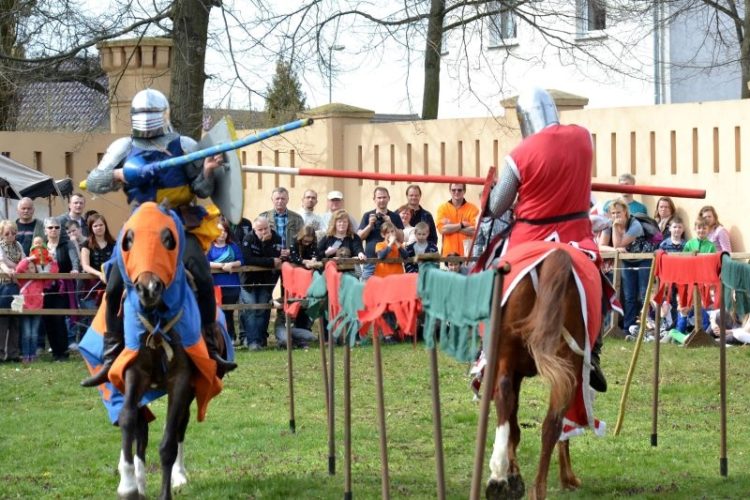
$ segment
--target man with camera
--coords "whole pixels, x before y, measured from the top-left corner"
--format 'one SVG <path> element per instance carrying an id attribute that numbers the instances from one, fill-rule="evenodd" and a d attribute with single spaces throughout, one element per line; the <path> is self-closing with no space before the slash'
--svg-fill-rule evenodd
<path id="1" fill-rule="evenodd" d="M 396 227 L 399 231 L 399 238 L 403 241 L 403 223 L 399 215 L 395 212 L 388 210 L 387 206 L 390 200 L 390 196 L 388 190 L 384 187 L 376 187 L 373 193 L 373 199 L 375 203 L 375 209 L 365 213 L 362 218 L 357 233 L 364 243 L 365 249 L 365 255 L 369 258 L 375 258 L 376 254 L 375 247 L 378 242 L 383 241 L 381 234 L 381 227 L 384 222 L 390 220 Z M 375 264 L 366 264 L 363 266 L 362 281 L 366 281 L 374 272 Z"/>

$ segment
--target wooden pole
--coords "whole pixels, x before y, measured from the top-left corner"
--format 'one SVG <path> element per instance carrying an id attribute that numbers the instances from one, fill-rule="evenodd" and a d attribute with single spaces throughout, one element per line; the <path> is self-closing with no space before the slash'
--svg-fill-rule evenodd
<path id="1" fill-rule="evenodd" d="M 728 474 L 727 441 L 726 435 L 727 429 L 726 417 L 727 409 L 726 384 L 726 311 L 723 296 L 724 286 L 722 282 L 720 289 L 720 387 L 720 474 L 725 478 Z"/>
<path id="2" fill-rule="evenodd" d="M 434 347 L 428 350 L 429 354 L 432 397 L 433 427 L 435 450 L 436 468 L 437 490 L 437 498 L 440 500 L 446 500 L 444 459 L 442 433 L 441 410 L 438 369 L 437 348 Z"/>
<path id="3" fill-rule="evenodd" d="M 352 500 L 351 460 L 352 455 L 351 438 L 351 351 L 348 340 L 344 347 L 344 460 L 345 464 L 344 475 L 344 500 Z"/>
<path id="4" fill-rule="evenodd" d="M 326 348 L 324 335 L 326 330 L 325 327 L 325 323 L 322 316 L 319 320 L 319 327 L 320 331 L 319 338 L 319 347 L 321 362 L 321 370 L 327 417 L 327 422 L 330 422 L 330 397 L 328 379 L 328 369 L 326 357 Z M 327 426 L 329 450 L 330 453 L 332 438 L 330 426 Z"/>
<path id="5" fill-rule="evenodd" d="M 296 433 L 295 414 L 294 388 L 293 379 L 293 362 L 292 349 L 291 320 L 288 314 L 285 312 L 286 344 L 287 350 L 288 372 L 288 380 L 290 404 L 290 416 L 289 425 L 291 433 Z"/>
<path id="6" fill-rule="evenodd" d="M 329 455 L 328 459 L 329 463 L 329 475 L 335 475 L 335 463 L 336 459 L 335 454 L 335 402 L 334 379 L 334 341 L 333 336 L 329 331 L 328 340 L 329 361 L 328 396 L 328 409 L 329 407 L 328 418 L 329 446 Z"/>
<path id="7" fill-rule="evenodd" d="M 494 398 L 494 390 L 497 374 L 497 362 L 501 331 L 503 275 L 499 269 L 494 278 L 492 300 L 489 339 L 489 344 L 485 350 L 487 358 L 483 380 L 483 393 L 480 402 L 480 409 L 478 423 L 470 498 L 474 500 L 478 500 L 480 497 L 487 431 L 489 408 Z M 485 334 L 485 341 L 488 339 Z"/>
<path id="8" fill-rule="evenodd" d="M 660 350 L 660 344 L 661 344 L 659 336 L 661 319 L 661 305 L 658 303 L 655 311 L 655 329 L 654 340 L 655 344 L 654 353 L 653 396 L 651 446 L 656 447 L 657 445 L 657 427 L 658 415 L 659 393 Z M 644 299 L 648 302 L 649 296 Z M 646 308 L 647 304 L 644 304 L 644 308 Z"/>
<path id="9" fill-rule="evenodd" d="M 617 436 L 622 428 L 624 417 L 624 411 L 633 374 L 638 358 L 643 337 L 645 330 L 645 319 L 643 311 L 647 311 L 647 304 L 644 304 L 644 308 L 641 315 L 641 322 L 638 335 L 635 340 L 635 344 L 629 368 L 627 374 L 620 401 L 618 415 L 613 435 Z M 648 284 L 645 297 L 650 297 L 653 286 L 655 266 L 655 260 L 652 260 L 651 265 Z"/>
<path id="10" fill-rule="evenodd" d="M 376 389 L 377 407 L 381 461 L 381 496 L 383 500 L 387 500 L 390 498 L 389 491 L 389 476 L 387 446 L 384 401 L 384 394 L 382 364 L 381 347 L 378 333 L 372 328 L 370 329 L 374 351 L 374 361 Z"/>

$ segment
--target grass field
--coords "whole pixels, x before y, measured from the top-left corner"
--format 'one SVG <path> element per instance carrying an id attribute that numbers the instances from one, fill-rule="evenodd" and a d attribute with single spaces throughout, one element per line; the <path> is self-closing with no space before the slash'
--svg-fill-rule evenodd
<path id="1" fill-rule="evenodd" d="M 588 433 L 570 444 L 574 468 L 584 485 L 576 494 L 558 489 L 556 454 L 550 471 L 550 498 L 747 498 L 750 493 L 750 433 L 746 432 L 749 402 L 750 348 L 728 349 L 728 439 L 729 477 L 719 475 L 719 410 L 718 349 L 707 348 L 688 350 L 671 345 L 663 346 L 658 448 L 650 447 L 653 343 L 643 347 L 630 393 L 623 433 L 596 438 Z M 207 499 L 306 498 L 334 499 L 343 497 L 343 447 L 342 348 L 336 348 L 337 475 L 327 475 L 326 418 L 318 349 L 294 352 L 297 433 L 288 430 L 286 355 L 285 351 L 238 352 L 239 369 L 226 379 L 224 392 L 211 404 L 206 422 L 190 424 L 186 441 L 186 463 L 190 481 L 178 497 Z M 27 366 L 0 364 L 0 498 L 114 498 L 118 480 L 116 469 L 120 442 L 118 429 L 109 425 L 95 390 L 77 387 L 85 371 L 80 357 L 65 363 L 40 362 Z M 423 346 L 397 345 L 383 348 L 391 488 L 392 498 L 436 498 L 428 358 Z M 440 355 L 440 376 L 448 498 L 468 498 L 478 409 L 468 389 L 467 367 Z M 380 497 L 380 469 L 372 347 L 358 347 L 352 351 L 353 405 L 353 498 Z M 546 388 L 536 379 L 526 382 L 522 390 L 520 415 L 522 438 L 519 457 L 525 482 L 530 486 L 536 469 L 540 427 L 546 407 Z M 611 389 L 596 400 L 596 414 L 613 429 L 626 372 L 634 344 L 607 339 L 602 360 Z M 159 483 L 158 448 L 166 404 L 161 400 L 152 405 L 159 419 L 153 425 L 148 457 L 150 497 L 157 496 Z"/>

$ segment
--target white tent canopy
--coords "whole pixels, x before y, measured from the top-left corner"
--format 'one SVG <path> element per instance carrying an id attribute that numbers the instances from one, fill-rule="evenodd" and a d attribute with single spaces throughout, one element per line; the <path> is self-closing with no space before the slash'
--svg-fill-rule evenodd
<path id="1" fill-rule="evenodd" d="M 61 194 L 53 178 L 41 172 L 35 170 L 4 156 L 0 155 L 0 197 L 15 199 L 19 199 L 23 197 L 35 198 L 55 195 L 59 196 Z"/>

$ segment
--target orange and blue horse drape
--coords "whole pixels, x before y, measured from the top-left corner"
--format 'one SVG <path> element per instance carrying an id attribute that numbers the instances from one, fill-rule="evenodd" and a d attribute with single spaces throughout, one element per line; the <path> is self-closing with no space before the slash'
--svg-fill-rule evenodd
<path id="1" fill-rule="evenodd" d="M 113 257 L 117 262 L 125 284 L 125 293 L 122 306 L 124 319 L 125 347 L 110 370 L 110 380 L 118 390 L 124 391 L 124 371 L 136 358 L 143 335 L 150 333 L 137 316 L 142 315 L 158 330 L 179 315 L 173 329 L 178 332 L 183 346 L 196 367 L 196 374 L 193 379 L 198 407 L 198 421 L 205 419 L 208 401 L 222 390 L 222 385 L 216 374 L 216 364 L 208 355 L 206 346 L 201 334 L 200 317 L 195 296 L 188 287 L 182 257 L 184 250 L 184 233 L 182 223 L 174 212 L 165 210 L 154 203 L 148 202 L 139 207 L 125 224 L 120 234 Z M 162 294 L 163 305 L 152 312 L 145 311 L 141 306 L 130 275 L 136 276 L 145 271 L 154 272 L 166 286 Z M 179 245 L 174 249 L 168 249 L 160 242 L 163 229 L 172 231 Z M 123 236 L 129 231 L 134 231 L 133 246 L 127 250 L 122 249 Z M 225 332 L 228 355 L 233 358 L 232 344 Z M 168 339 L 171 331 L 162 332 Z"/>

